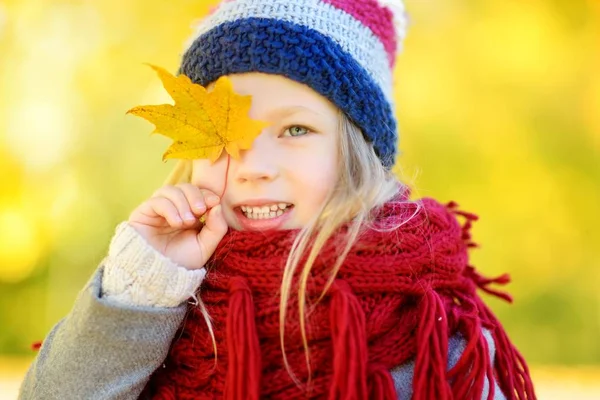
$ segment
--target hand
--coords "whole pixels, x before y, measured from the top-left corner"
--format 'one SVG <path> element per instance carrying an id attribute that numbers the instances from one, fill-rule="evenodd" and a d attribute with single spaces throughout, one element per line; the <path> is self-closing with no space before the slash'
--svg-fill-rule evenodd
<path id="1" fill-rule="evenodd" d="M 228 228 L 222 212 L 219 197 L 211 191 L 199 188 L 189 183 L 182 183 L 174 186 L 170 185 L 164 186 L 159 189 L 147 200 L 135 209 L 129 217 L 128 222 L 152 247 L 174 262 L 188 269 L 201 269 L 211 256 L 219 243 L 226 233 Z M 205 225 L 198 219 L 207 213 Z"/>

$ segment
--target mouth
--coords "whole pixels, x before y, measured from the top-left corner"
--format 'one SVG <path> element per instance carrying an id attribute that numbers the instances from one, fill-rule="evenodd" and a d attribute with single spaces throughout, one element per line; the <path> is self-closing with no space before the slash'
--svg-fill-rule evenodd
<path id="1" fill-rule="evenodd" d="M 266 230 L 277 229 L 281 227 L 289 217 L 291 212 L 294 208 L 293 204 L 281 202 L 276 203 L 255 205 L 241 205 L 234 208 L 234 211 L 241 225 L 244 230 Z"/>
<path id="2" fill-rule="evenodd" d="M 243 205 L 239 207 L 239 208 L 245 217 L 251 219 L 269 219 L 278 217 L 289 211 L 293 208 L 293 205 L 288 203 L 278 203 L 274 204 L 260 206 L 247 206 Z"/>

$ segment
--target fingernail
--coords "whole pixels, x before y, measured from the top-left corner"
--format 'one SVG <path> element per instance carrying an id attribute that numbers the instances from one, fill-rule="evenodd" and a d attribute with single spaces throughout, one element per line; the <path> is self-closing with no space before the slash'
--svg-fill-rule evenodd
<path id="1" fill-rule="evenodd" d="M 200 203 L 196 203 L 194 207 L 199 210 L 205 210 L 206 207 L 204 203 L 202 202 L 198 202 Z"/>
<path id="2" fill-rule="evenodd" d="M 211 203 L 218 203 L 220 200 L 218 196 L 212 195 L 207 197 L 207 201 Z"/>
<path id="3" fill-rule="evenodd" d="M 184 216 L 185 219 L 191 221 L 196 219 L 196 217 L 190 212 L 186 212 Z"/>

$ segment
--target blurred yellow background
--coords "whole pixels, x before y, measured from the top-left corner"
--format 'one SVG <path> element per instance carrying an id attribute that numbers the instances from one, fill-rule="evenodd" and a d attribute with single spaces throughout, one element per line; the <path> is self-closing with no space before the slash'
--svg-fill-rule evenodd
<path id="1" fill-rule="evenodd" d="M 515 296 L 514 306 L 488 300 L 533 368 L 540 398 L 600 398 L 600 45 L 600 1 L 594 0 L 405 0 L 412 20 L 403 54 L 398 59 L 396 92 L 401 133 L 399 174 L 418 195 L 458 201 L 461 208 L 481 216 L 473 227 L 474 240 L 482 246 L 472 252 L 472 263 L 489 276 L 509 272 L 515 281 L 506 288 Z M 60 318 L 69 312 L 76 295 L 104 255 L 115 226 L 160 185 L 174 163 L 159 160 L 169 141 L 157 135 L 150 137 L 151 125 L 124 113 L 134 105 L 169 102 L 155 74 L 142 63 L 151 62 L 175 72 L 193 21 L 203 16 L 215 1 L 199 0 L 63 0 L 0 0 L 0 398 L 12 398 L 31 356 L 30 343 L 42 339 Z"/>

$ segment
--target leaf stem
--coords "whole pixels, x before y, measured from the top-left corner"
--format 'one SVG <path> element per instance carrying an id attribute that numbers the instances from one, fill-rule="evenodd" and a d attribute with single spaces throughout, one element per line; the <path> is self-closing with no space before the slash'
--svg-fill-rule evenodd
<path id="1" fill-rule="evenodd" d="M 222 200 L 226 190 L 228 181 L 228 176 L 230 164 L 231 155 L 227 154 L 227 164 L 225 174 L 225 182 L 223 191 L 220 197 L 221 199 Z"/>

